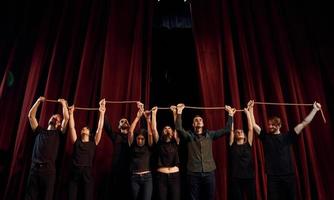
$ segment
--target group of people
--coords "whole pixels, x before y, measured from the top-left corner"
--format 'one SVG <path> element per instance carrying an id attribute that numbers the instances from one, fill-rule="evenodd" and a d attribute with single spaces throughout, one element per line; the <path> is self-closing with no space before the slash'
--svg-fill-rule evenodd
<path id="1" fill-rule="evenodd" d="M 69 123 L 69 130 L 70 140 L 73 145 L 72 166 L 70 175 L 68 195 L 69 199 L 93 199 L 93 182 L 92 169 L 95 150 L 100 141 L 103 128 L 113 143 L 113 156 L 111 180 L 112 199 L 152 200 L 153 184 L 156 189 L 158 198 L 162 200 L 181 200 L 181 185 L 179 149 L 180 139 L 185 143 L 187 150 L 187 192 L 189 199 L 194 200 L 204 199 L 213 200 L 215 195 L 215 171 L 216 167 L 213 155 L 212 146 L 214 140 L 229 134 L 229 151 L 231 168 L 231 199 L 244 199 L 245 194 L 250 199 L 256 199 L 253 163 L 252 158 L 253 131 L 255 130 L 264 147 L 267 179 L 267 196 L 268 200 L 285 199 L 295 199 L 295 179 L 291 157 L 290 146 L 294 143 L 304 127 L 311 122 L 317 111 L 321 109 L 321 104 L 314 102 L 312 110 L 304 120 L 287 133 L 280 133 L 281 123 L 280 117 L 273 117 L 268 119 L 268 132 L 263 131 L 255 121 L 253 109 L 255 101 L 251 100 L 243 110 L 247 117 L 248 131 L 247 135 L 242 129 L 234 129 L 233 117 L 237 109 L 226 105 L 225 109 L 228 113 L 227 121 L 224 128 L 213 131 L 205 129 L 203 118 L 197 115 L 193 119 L 192 130 L 188 131 L 183 128 L 182 115 L 185 105 L 181 104 L 169 107 L 173 114 L 175 129 L 170 126 L 164 126 L 160 134 L 157 129 L 157 115 L 158 107 L 153 107 L 151 111 L 145 111 L 143 103 L 137 102 L 138 112 L 131 125 L 125 117 L 119 120 L 118 131 L 113 131 L 108 119 L 104 117 L 106 110 L 104 98 L 99 103 L 99 118 L 96 133 L 92 134 L 89 126 L 83 126 L 79 138 L 76 133 L 74 116 L 75 106 L 68 107 L 65 99 L 57 100 L 62 106 L 63 115 L 57 114 L 50 117 L 47 129 L 40 127 L 36 118 L 37 109 L 41 102 L 45 101 L 45 97 L 40 97 L 30 110 L 28 116 L 31 127 L 36 136 L 33 152 L 25 199 L 53 199 L 53 190 L 56 177 L 55 161 L 57 156 L 60 135 L 66 132 L 67 123 Z M 144 128 L 135 131 L 137 125 L 143 116 L 145 119 Z"/>

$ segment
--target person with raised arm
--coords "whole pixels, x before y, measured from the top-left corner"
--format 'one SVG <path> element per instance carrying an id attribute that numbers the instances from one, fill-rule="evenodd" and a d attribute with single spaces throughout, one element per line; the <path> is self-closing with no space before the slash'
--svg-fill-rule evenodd
<path id="1" fill-rule="evenodd" d="M 118 122 L 118 130 L 116 131 L 113 130 L 111 125 L 106 116 L 105 118 L 104 129 L 108 136 L 111 140 L 113 145 L 112 157 L 111 172 L 110 180 L 111 184 L 111 188 L 108 187 L 108 195 L 112 196 L 112 199 L 117 200 L 130 200 L 132 195 L 128 192 L 130 189 L 129 174 L 130 150 L 128 142 L 128 136 L 130 125 L 126 118 L 121 118 Z"/>
<path id="2" fill-rule="evenodd" d="M 256 200 L 254 173 L 252 158 L 253 132 L 253 127 L 250 115 L 249 109 L 250 103 L 248 103 L 248 107 L 243 109 L 243 111 L 247 117 L 248 132 L 247 136 L 242 129 L 234 129 L 234 123 L 232 123 L 232 127 L 229 140 L 229 148 L 231 176 L 231 199 L 236 200 L 240 200 L 244 199 L 244 193 L 246 193 L 247 199 L 252 200 Z"/>
<path id="3" fill-rule="evenodd" d="M 153 138 L 149 111 L 144 111 L 144 105 L 139 102 L 137 103 L 138 111 L 136 117 L 132 123 L 129 130 L 128 137 L 128 142 L 130 149 L 130 172 L 131 176 L 130 180 L 132 195 L 133 200 L 139 200 L 137 199 L 146 200 L 151 200 L 153 188 L 152 177 L 150 162 L 152 149 L 151 149 L 153 142 Z M 143 115 L 145 116 L 147 125 L 147 130 L 142 128 L 138 132 L 134 133 L 135 128 L 138 122 Z"/>
<path id="4" fill-rule="evenodd" d="M 31 127 L 36 136 L 32 154 L 32 160 L 30 169 L 25 197 L 26 200 L 33 200 L 37 199 L 52 200 L 53 196 L 54 186 L 56 178 L 56 169 L 55 162 L 57 157 L 60 140 L 60 135 L 66 132 L 66 129 L 69 118 L 67 104 L 66 100 L 62 99 L 58 99 L 58 101 L 62 106 L 63 115 L 55 114 L 51 116 L 48 122 L 48 126 L 46 129 L 41 127 L 38 122 L 36 118 L 36 113 L 39 106 L 41 102 L 45 102 L 45 97 L 39 97 L 38 99 L 32 107 L 29 112 L 28 117 Z"/>
<path id="5" fill-rule="evenodd" d="M 94 185 L 94 179 L 92 175 L 92 171 L 93 161 L 95 154 L 96 148 L 100 141 L 103 129 L 105 111 L 106 111 L 105 103 L 105 99 L 102 99 L 99 103 L 99 117 L 97 129 L 95 134 L 93 138 L 92 135 L 91 130 L 88 126 L 84 126 L 81 130 L 80 137 L 77 137 L 75 126 L 74 114 L 75 108 L 74 106 L 69 107 L 69 114 L 70 118 L 69 123 L 69 128 L 70 140 L 73 145 L 72 162 L 72 167 L 70 175 L 69 188 L 69 200 L 75 200 L 80 199 L 89 200 L 93 199 Z"/>
<path id="6" fill-rule="evenodd" d="M 215 192 L 215 171 L 216 167 L 215 162 L 213 157 L 212 146 L 213 141 L 225 135 L 231 131 L 231 127 L 233 120 L 232 116 L 235 109 L 233 109 L 229 106 L 225 105 L 225 110 L 228 111 L 228 119 L 226 125 L 226 127 L 215 131 L 210 131 L 204 128 L 204 124 L 202 116 L 195 116 L 193 119 L 193 130 L 189 131 L 184 130 L 182 124 L 182 117 L 181 119 L 182 112 L 185 107 L 185 104 L 178 104 L 177 107 L 176 130 L 186 142 L 188 151 L 187 168 L 187 183 L 190 194 L 190 200 L 198 200 L 202 196 L 209 200 L 213 200 Z"/>
<path id="7" fill-rule="evenodd" d="M 301 132 L 312 120 L 317 112 L 321 109 L 321 105 L 314 101 L 313 108 L 309 114 L 305 117 L 303 121 L 298 124 L 291 130 L 286 133 L 282 133 L 280 129 L 282 125 L 280 118 L 276 116 L 270 117 L 268 121 L 268 131 L 262 130 L 255 120 L 254 115 L 253 109 L 254 105 L 254 101 L 252 99 L 249 104 L 249 109 L 253 127 L 263 145 L 265 156 L 265 162 L 267 178 L 267 200 L 279 200 L 281 199 L 292 200 L 296 199 L 296 185 L 295 180 L 293 163 L 291 157 L 291 145 L 295 143 L 298 137 Z"/>
<path id="8" fill-rule="evenodd" d="M 158 195 L 160 200 L 180 200 L 180 179 L 179 164 L 180 164 L 178 151 L 178 147 L 180 140 L 177 134 L 177 131 L 172 129 L 171 126 L 165 126 L 162 131 L 160 138 L 157 128 L 157 116 L 158 107 L 152 107 L 152 127 L 153 137 L 156 144 L 157 142 L 157 183 Z M 170 106 L 173 113 L 174 122 L 176 118 L 176 106 Z"/>

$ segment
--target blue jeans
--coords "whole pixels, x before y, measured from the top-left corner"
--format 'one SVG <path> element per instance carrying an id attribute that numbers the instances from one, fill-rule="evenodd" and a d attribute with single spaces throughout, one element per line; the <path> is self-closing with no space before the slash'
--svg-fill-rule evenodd
<path id="1" fill-rule="evenodd" d="M 140 175 L 136 174 L 132 174 L 131 179 L 131 184 L 132 194 L 133 200 L 141 199 L 142 200 L 151 200 L 153 187 L 152 180 L 152 174 L 150 173 L 145 173 L 147 174 L 142 174 Z"/>
<path id="2" fill-rule="evenodd" d="M 214 200 L 215 188 L 215 172 L 213 171 L 211 172 L 188 172 L 188 178 L 187 176 L 188 182 L 188 187 L 190 194 L 190 200 L 198 200 L 202 199 L 209 200 Z"/>

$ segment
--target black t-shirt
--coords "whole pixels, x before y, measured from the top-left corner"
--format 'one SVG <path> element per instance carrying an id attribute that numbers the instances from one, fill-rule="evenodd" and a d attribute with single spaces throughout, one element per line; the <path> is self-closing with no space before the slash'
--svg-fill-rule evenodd
<path id="1" fill-rule="evenodd" d="M 180 162 L 179 159 L 178 150 L 178 146 L 175 140 L 169 141 L 171 142 L 167 142 L 160 140 L 159 140 L 157 148 L 158 148 L 158 167 L 171 167 L 178 166 Z"/>
<path id="2" fill-rule="evenodd" d="M 144 146 L 140 147 L 134 142 L 131 146 L 130 151 L 131 155 L 130 166 L 130 172 L 139 172 L 150 171 L 150 161 L 151 153 L 151 149 L 146 143 Z"/>
<path id="3" fill-rule="evenodd" d="M 74 166 L 81 167 L 92 167 L 94 157 L 96 148 L 96 145 L 94 141 L 82 142 L 82 140 L 81 139 L 77 139 L 74 144 L 72 158 L 72 162 Z"/>
<path id="4" fill-rule="evenodd" d="M 231 168 L 231 174 L 232 178 L 241 178 L 245 179 L 254 178 L 254 172 L 253 168 L 252 159 L 251 147 L 249 143 L 247 141 L 245 144 L 239 145 L 234 142 L 230 147 Z"/>
<path id="5" fill-rule="evenodd" d="M 266 166 L 266 173 L 269 175 L 279 176 L 280 175 L 290 175 L 294 174 L 293 165 L 291 157 L 291 151 L 290 146 L 296 141 L 298 134 L 294 131 L 289 131 L 288 133 L 274 134 L 266 133 L 265 131 L 261 130 L 259 137 L 263 144 L 265 156 Z"/>
<path id="6" fill-rule="evenodd" d="M 59 146 L 60 134 L 62 134 L 62 132 L 58 130 L 48 130 L 38 126 L 35 130 L 36 136 L 35 143 L 33 148 L 32 159 L 32 167 L 33 167 L 40 164 L 45 164 L 49 170 L 54 171 L 55 171 L 55 163 L 57 156 Z"/>

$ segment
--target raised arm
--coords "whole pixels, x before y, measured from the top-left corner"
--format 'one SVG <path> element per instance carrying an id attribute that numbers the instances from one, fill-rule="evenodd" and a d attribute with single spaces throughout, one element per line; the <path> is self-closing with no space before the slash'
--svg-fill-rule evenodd
<path id="1" fill-rule="evenodd" d="M 150 111 L 145 111 L 144 114 L 146 121 L 147 125 L 148 137 L 148 145 L 151 146 L 153 145 L 153 134 L 152 130 L 151 117 Z"/>
<path id="2" fill-rule="evenodd" d="M 175 105 L 171 105 L 173 106 L 170 106 L 171 112 L 172 110 L 174 123 L 175 124 L 177 116 L 177 107 Z M 178 131 L 177 133 L 176 128 L 173 133 L 174 137 L 175 140 L 178 145 L 180 143 L 180 139 L 178 135 Z"/>
<path id="3" fill-rule="evenodd" d="M 159 136 L 157 128 L 157 121 L 156 117 L 158 109 L 158 107 L 153 107 L 152 110 L 152 129 L 153 139 L 155 143 L 157 143 L 159 139 Z"/>
<path id="4" fill-rule="evenodd" d="M 170 108 L 173 114 L 173 118 L 175 124 L 176 121 L 177 115 L 177 107 L 175 105 L 171 105 L 173 106 L 170 106 Z"/>
<path id="5" fill-rule="evenodd" d="M 182 125 L 182 112 L 185 107 L 185 105 L 180 103 L 180 104 L 177 105 L 177 115 L 175 124 L 175 128 L 178 132 L 179 133 L 180 133 L 183 138 L 187 140 L 191 137 L 189 132 L 185 131 Z"/>
<path id="6" fill-rule="evenodd" d="M 61 103 L 62 106 L 63 118 L 61 126 L 61 132 L 64 133 L 66 132 L 67 125 L 69 120 L 69 115 L 67 101 L 63 99 L 58 99 L 58 102 Z"/>
<path id="7" fill-rule="evenodd" d="M 310 113 L 306 116 L 304 120 L 296 126 L 295 125 L 294 129 L 297 134 L 300 134 L 303 128 L 305 128 L 313 119 L 316 113 L 321 109 L 321 105 L 319 103 L 315 102 L 314 101 L 313 108 Z"/>
<path id="8" fill-rule="evenodd" d="M 40 96 L 31 108 L 28 114 L 28 118 L 30 123 L 30 125 L 33 131 L 35 131 L 38 126 L 38 122 L 36 118 L 36 113 L 38 108 L 40 104 L 40 103 L 45 101 L 45 97 Z"/>
<path id="9" fill-rule="evenodd" d="M 109 138 L 113 141 L 115 138 L 115 134 L 112 129 L 112 127 L 106 115 L 104 117 L 104 123 L 103 127 L 105 132 Z"/>
<path id="10" fill-rule="evenodd" d="M 225 110 L 228 111 L 228 119 L 225 127 L 221 129 L 214 131 L 210 131 L 209 133 L 211 138 L 213 139 L 217 139 L 230 132 L 232 128 L 233 119 L 234 113 L 235 115 L 236 109 L 234 108 L 229 107 L 231 106 L 225 105 Z"/>
<path id="11" fill-rule="evenodd" d="M 113 132 L 112 127 L 107 117 L 105 115 L 104 120 L 104 127 L 103 125 L 104 130 L 108 133 L 112 133 Z"/>
<path id="12" fill-rule="evenodd" d="M 229 144 L 231 147 L 234 141 L 234 122 L 232 122 L 231 127 L 230 136 L 229 140 Z"/>
<path id="13" fill-rule="evenodd" d="M 74 111 L 75 109 L 73 104 L 70 108 L 69 106 L 69 128 L 70 140 L 73 145 L 77 139 L 77 136 L 75 128 L 74 113 Z"/>
<path id="14" fill-rule="evenodd" d="M 129 129 L 128 138 L 128 142 L 129 146 L 131 146 L 133 142 L 134 136 L 134 131 L 137 124 L 143 114 L 144 110 L 144 107 L 142 103 L 138 102 L 137 101 L 137 106 L 139 109 L 137 113 L 136 117 L 133 121 Z"/>
<path id="15" fill-rule="evenodd" d="M 104 123 L 104 117 L 106 109 L 105 104 L 105 99 L 101 99 L 103 100 L 100 100 L 99 105 L 99 117 L 98 126 L 95 136 L 95 144 L 98 145 L 101 139 Z"/>
<path id="16" fill-rule="evenodd" d="M 248 109 L 250 113 L 250 116 L 253 128 L 257 134 L 260 134 L 261 130 L 260 126 L 256 124 L 254 114 L 254 109 L 253 111 L 254 105 L 254 100 L 250 100 L 248 103 Z"/>
<path id="17" fill-rule="evenodd" d="M 251 146 L 252 146 L 253 138 L 253 126 L 250 115 L 249 108 L 248 106 L 248 108 L 244 108 L 244 112 L 245 112 L 247 118 L 248 130 L 248 142 L 250 145 Z"/>

